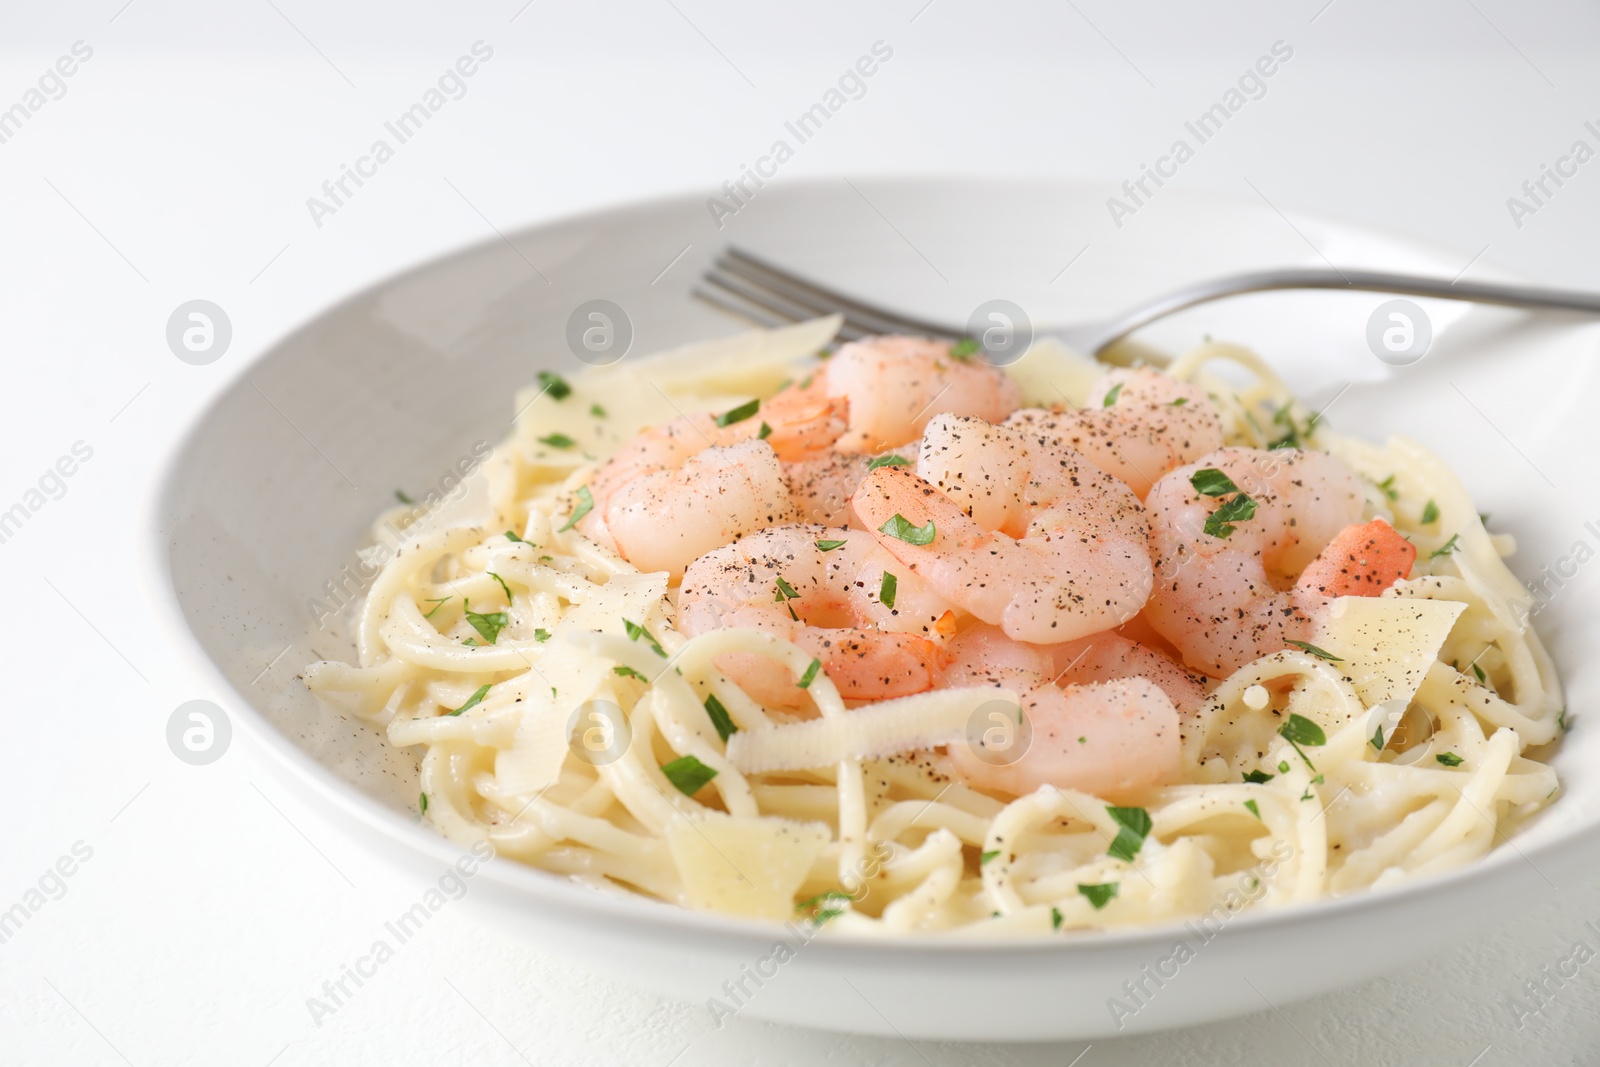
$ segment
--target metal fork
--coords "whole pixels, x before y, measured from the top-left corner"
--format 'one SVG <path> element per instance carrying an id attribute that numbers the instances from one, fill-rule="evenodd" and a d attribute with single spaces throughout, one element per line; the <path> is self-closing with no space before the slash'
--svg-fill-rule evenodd
<path id="1" fill-rule="evenodd" d="M 1311 289 L 1371 291 L 1527 308 L 1568 310 L 1600 315 L 1600 294 L 1509 284 L 1449 280 L 1376 271 L 1287 268 L 1226 276 L 1199 282 L 1150 300 L 1108 320 L 1040 331 L 1040 335 L 1054 336 L 1073 349 L 1101 358 L 1110 347 L 1141 327 L 1184 309 L 1237 294 L 1274 290 Z M 880 307 L 801 277 L 745 250 L 728 246 L 692 293 L 713 305 L 770 327 L 838 312 L 845 319 L 839 335 L 844 340 L 885 333 L 908 333 L 955 341 L 968 335 L 967 328 L 932 322 Z"/>

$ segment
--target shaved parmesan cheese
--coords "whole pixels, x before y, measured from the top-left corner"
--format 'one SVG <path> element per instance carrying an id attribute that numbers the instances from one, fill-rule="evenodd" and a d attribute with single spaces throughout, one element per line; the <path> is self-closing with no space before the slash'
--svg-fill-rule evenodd
<path id="1" fill-rule="evenodd" d="M 667 393 L 684 393 L 695 396 L 728 395 L 769 395 L 797 373 L 796 362 L 814 356 L 834 338 L 843 319 L 836 314 L 770 330 L 760 329 L 722 338 L 688 344 L 640 362 L 631 363 L 626 372 L 612 371 L 606 378 L 620 377 L 632 380 L 644 375 Z"/>
<path id="2" fill-rule="evenodd" d="M 665 831 L 668 846 L 692 907 L 764 919 L 780 921 L 794 917 L 794 898 L 816 859 L 832 838 L 827 826 L 772 818 L 718 817 L 673 820 Z"/>
<path id="3" fill-rule="evenodd" d="M 1015 695 L 1004 689 L 979 687 L 941 690 L 873 704 L 838 715 L 737 733 L 728 741 L 727 756 L 736 769 L 746 774 L 825 767 L 841 761 L 867 759 L 952 743 L 964 737 L 975 712 L 991 704 L 1020 713 Z M 982 727 L 990 725 L 984 717 Z"/>
<path id="4" fill-rule="evenodd" d="M 538 668 L 516 681 L 527 689 L 520 704 L 521 714 L 511 747 L 497 751 L 494 770 L 501 786 L 513 793 L 534 793 L 555 783 L 569 751 L 568 725 L 574 713 L 610 680 L 612 661 L 577 647 L 563 647 L 559 654 L 540 656 Z"/>
<path id="5" fill-rule="evenodd" d="M 1346 596 L 1334 599 L 1317 627 L 1310 643 L 1338 658 L 1332 665 L 1349 678 L 1367 707 L 1390 701 L 1410 702 L 1464 606 L 1461 602 L 1383 597 Z"/>
<path id="6" fill-rule="evenodd" d="M 1092 386 L 1108 367 L 1070 349 L 1054 338 L 1046 337 L 1036 340 L 1018 361 L 1006 367 L 1006 371 L 1019 385 L 1024 406 L 1048 407 L 1067 403 L 1074 407 L 1082 407 Z"/>
<path id="7" fill-rule="evenodd" d="M 597 631 L 625 635 L 624 619 L 644 624 L 655 612 L 667 591 L 668 575 L 664 572 L 647 573 L 621 573 L 611 576 L 604 585 L 590 585 L 581 603 L 573 604 L 563 615 L 560 626 L 563 631 Z"/>

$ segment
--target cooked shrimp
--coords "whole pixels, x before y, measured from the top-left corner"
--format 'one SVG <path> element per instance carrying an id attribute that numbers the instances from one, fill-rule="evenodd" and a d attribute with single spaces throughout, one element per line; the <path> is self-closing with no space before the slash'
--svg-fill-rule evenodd
<path id="1" fill-rule="evenodd" d="M 678 600 L 678 628 L 690 637 L 722 627 L 749 626 L 783 637 L 812 653 L 847 700 L 879 700 L 909 695 L 932 688 L 943 661 L 938 639 L 954 629 L 952 606 L 907 572 L 866 533 L 807 523 L 769 528 L 703 555 L 687 568 Z M 718 657 L 715 665 L 760 702 L 795 707 L 805 699 L 788 669 L 764 656 L 737 653 Z M 884 602 L 885 572 L 895 574 L 894 591 Z"/>
<path id="2" fill-rule="evenodd" d="M 850 500 L 874 462 L 880 462 L 890 456 L 899 457 L 890 461 L 906 465 L 915 464 L 915 447 L 897 449 L 878 457 L 862 454 L 831 453 L 822 457 L 784 464 L 785 475 L 792 499 L 803 521 L 838 527 L 856 526 L 856 518 L 850 506 Z"/>
<path id="3" fill-rule="evenodd" d="M 839 451 L 849 453 L 876 453 L 917 440 L 932 417 L 943 413 L 978 416 L 994 423 L 1003 419 L 1020 405 L 1020 390 L 1008 374 L 976 357 L 954 358 L 949 343 L 908 336 L 873 337 L 841 346 L 817 376 L 831 397 L 848 400 L 848 429 L 833 445 Z"/>
<path id="4" fill-rule="evenodd" d="M 1000 625 L 1010 638 L 1037 643 L 1057 643 L 1110 629 L 1134 617 L 1146 600 L 1152 583 L 1148 519 L 1133 491 L 1068 448 L 1049 450 L 1015 430 L 971 418 L 941 415 L 927 425 L 915 474 L 906 468 L 881 467 L 869 474 L 851 500 L 857 514 L 881 545 L 940 594 L 985 622 Z M 919 546 L 883 530 L 897 517 L 920 529 L 933 524 L 932 542 Z"/>
<path id="5" fill-rule="evenodd" d="M 1155 683 L 1183 714 L 1193 714 L 1199 710 L 1207 695 L 1206 676 L 1191 673 L 1162 651 L 1133 640 L 1116 631 L 1106 631 L 1076 640 L 1057 644 L 1030 644 L 1011 640 L 1000 628 L 979 623 L 966 629 L 949 643 L 947 651 L 953 662 L 963 664 L 966 677 L 981 675 L 981 667 L 1027 670 L 1059 685 L 1075 685 L 1141 677 Z"/>
<path id="6" fill-rule="evenodd" d="M 816 390 L 786 390 L 745 417 L 720 427 L 716 415 L 702 414 L 643 429 L 598 470 L 588 484 L 594 506 L 578 525 L 580 532 L 612 548 L 642 570 L 666 570 L 676 577 L 697 556 L 755 530 L 799 519 L 780 460 L 803 464 L 831 453 L 831 443 L 844 429 L 843 404 Z"/>
<path id="7" fill-rule="evenodd" d="M 582 533 L 612 548 L 642 571 L 666 571 L 676 578 L 691 561 L 710 550 L 763 527 L 794 521 L 796 515 L 778 459 L 767 442 L 752 440 L 730 446 L 690 449 L 685 458 L 626 476 L 603 468 L 589 486 L 595 506 L 577 525 Z M 678 436 L 662 436 L 662 456 L 672 456 L 692 432 L 685 427 Z"/>
<path id="8" fill-rule="evenodd" d="M 947 749 L 957 772 L 969 785 L 1020 796 L 1046 784 L 1114 799 L 1177 780 L 1182 769 L 1178 709 L 1163 682 L 1197 707 L 1205 692 L 1197 683 L 1159 653 L 1151 653 L 1138 664 L 1114 662 L 1132 643 L 1107 633 L 1069 644 L 1044 646 L 1014 642 L 993 627 L 978 627 L 960 634 L 948 647 L 952 662 L 944 677 L 950 686 L 992 685 L 1017 691 L 1030 733 L 1025 748 L 1006 722 L 1002 743 L 1021 752 L 1014 757 L 1005 747 L 979 753 L 967 744 L 953 744 Z"/>
<path id="9" fill-rule="evenodd" d="M 1290 640 L 1308 640 L 1314 621 L 1329 597 L 1354 593 L 1376 594 L 1409 571 L 1415 550 L 1384 523 L 1355 526 L 1362 516 L 1362 491 L 1356 478 L 1337 458 L 1322 452 L 1225 448 L 1163 476 L 1148 495 L 1158 576 L 1144 615 L 1152 627 L 1175 645 L 1189 666 L 1219 678 L 1260 657 L 1284 649 Z M 1206 520 L 1235 493 L 1201 494 L 1190 479 L 1205 468 L 1219 470 L 1257 505 L 1254 514 L 1205 531 Z"/>
<path id="10" fill-rule="evenodd" d="M 1005 423 L 1041 437 L 1052 448 L 1068 447 L 1078 451 L 1103 470 L 1125 482 L 1143 500 L 1156 480 L 1167 472 L 1223 446 L 1222 421 L 1205 392 L 1197 386 L 1151 369 L 1118 369 L 1103 375 L 1091 390 L 1085 408 L 1055 412 L 1035 408 L 1016 411 Z"/>

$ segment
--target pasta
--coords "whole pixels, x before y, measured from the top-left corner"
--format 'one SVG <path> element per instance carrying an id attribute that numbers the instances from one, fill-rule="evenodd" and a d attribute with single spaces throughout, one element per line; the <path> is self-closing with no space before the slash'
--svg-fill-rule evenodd
<path id="1" fill-rule="evenodd" d="M 420 754 L 421 809 L 438 831 L 606 892 L 639 893 L 677 905 L 777 921 L 805 917 L 832 930 L 879 936 L 934 932 L 980 936 L 1126 927 L 1285 905 L 1394 884 L 1477 860 L 1548 803 L 1559 787 L 1553 770 L 1528 751 L 1555 741 L 1565 726 L 1560 683 L 1526 616 L 1528 595 L 1504 564 L 1513 540 L 1487 531 L 1458 479 L 1420 445 L 1398 437 L 1381 445 L 1338 435 L 1307 413 L 1266 363 L 1241 347 L 1210 342 L 1172 362 L 1167 373 L 1206 391 L 1220 413 L 1226 443 L 1261 449 L 1289 442 L 1332 453 L 1362 479 L 1365 517 L 1390 520 L 1419 550 L 1412 577 L 1333 612 L 1311 641 L 1252 660 L 1212 686 L 1199 711 L 1182 719 L 1180 780 L 1115 799 L 1048 785 L 1014 798 L 965 783 L 950 757 L 987 709 L 1016 695 L 990 686 L 940 688 L 867 705 L 847 700 L 808 650 L 761 630 L 731 627 L 688 637 L 678 627 L 676 587 L 666 571 L 643 572 L 576 529 L 596 467 L 642 426 L 771 395 L 833 336 L 834 319 L 689 347 L 649 361 L 545 380 L 517 398 L 518 424 L 456 500 L 434 511 L 397 507 L 375 529 L 404 531 L 372 558 L 387 559 L 353 618 L 354 663 L 316 662 L 305 673 L 310 688 Z M 1097 368 L 1044 341 L 1010 371 L 1024 398 L 1081 403 Z M 807 708 L 763 705 L 715 665 L 730 654 L 767 658 L 805 679 Z"/>

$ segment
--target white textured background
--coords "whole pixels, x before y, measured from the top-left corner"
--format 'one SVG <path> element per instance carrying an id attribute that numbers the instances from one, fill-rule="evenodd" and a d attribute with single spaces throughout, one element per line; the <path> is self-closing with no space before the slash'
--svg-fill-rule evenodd
<path id="1" fill-rule="evenodd" d="M 419 895 L 279 789 L 244 739 L 208 768 L 183 765 L 166 749 L 164 725 L 178 703 L 203 696 L 147 623 L 134 535 L 157 462 L 180 427 L 265 343 L 356 287 L 441 251 L 543 218 L 659 192 L 712 191 L 755 157 L 877 39 L 892 44 L 894 61 L 784 169 L 785 176 L 968 173 L 1133 177 L 1279 39 L 1295 56 L 1174 182 L 1248 196 L 1250 182 L 1275 203 L 1419 235 L 1556 284 L 1600 287 L 1600 160 L 1589 163 L 1519 228 L 1505 201 L 1600 123 L 1600 9 L 1583 2 L 1304 0 L 1217 5 L 1130 3 L 817 2 L 769 10 L 717 0 L 560 4 L 552 0 L 480 0 L 471 3 L 145 0 L 0 6 L 0 111 L 19 101 L 53 60 L 83 40 L 94 57 L 0 146 L 0 511 L 14 503 L 78 440 L 94 455 L 0 550 L 6 680 L 0 910 L 13 905 L 79 840 L 94 853 L 0 950 L 0 1061 L 9 1064 L 625 1063 L 630 1064 L 1493 1064 L 1600 1063 L 1599 960 L 1581 969 L 1519 1030 L 1508 1000 L 1583 941 L 1600 949 L 1600 881 L 1576 879 L 1536 901 L 1508 900 L 1447 955 L 1357 990 L 1200 1029 L 1123 1042 L 1004 1048 L 861 1039 L 735 1021 L 715 1031 L 705 1011 L 629 991 L 518 946 L 449 908 L 319 1029 L 304 1001 L 368 945 L 375 928 Z M 478 39 L 495 50 L 468 88 L 334 217 L 314 227 L 304 202 Z M 236 329 L 231 353 L 209 368 L 180 364 L 163 343 L 171 309 L 199 296 L 224 306 Z"/>

